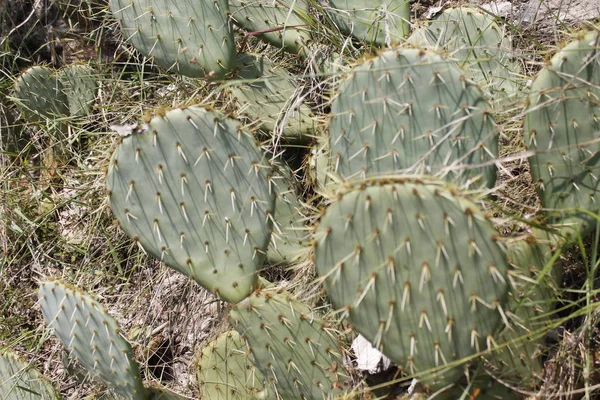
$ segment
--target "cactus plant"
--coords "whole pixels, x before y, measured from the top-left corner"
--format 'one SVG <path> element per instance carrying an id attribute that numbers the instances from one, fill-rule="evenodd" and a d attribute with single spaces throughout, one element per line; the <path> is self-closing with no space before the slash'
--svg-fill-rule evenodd
<path id="1" fill-rule="evenodd" d="M 343 83 L 331 105 L 332 114 L 329 126 L 330 157 L 333 170 L 346 179 L 358 179 L 374 175 L 423 173 L 443 176 L 451 182 L 472 184 L 476 186 L 493 186 L 496 174 L 494 163 L 497 154 L 498 132 L 481 91 L 467 79 L 455 63 L 428 51 L 412 49 L 399 49 L 382 53 L 376 58 L 365 62 L 353 70 L 349 78 Z"/>
<path id="2" fill-rule="evenodd" d="M 266 57 L 248 54 L 240 55 L 238 63 L 241 69 L 238 75 L 242 80 L 240 83 L 232 86 L 232 93 L 239 104 L 240 112 L 247 115 L 264 129 L 273 132 L 274 140 L 279 141 L 306 142 L 314 131 L 315 125 L 311 110 L 303 101 L 302 97 L 294 83 L 291 75 L 281 68 L 273 68 L 272 64 Z"/>
<path id="3" fill-rule="evenodd" d="M 410 33 L 410 0 L 379 0 L 367 2 L 358 0 L 328 0 L 323 7 L 333 21 L 343 33 L 350 34 L 360 40 L 370 43 L 389 46 L 400 43 Z"/>
<path id="4" fill-rule="evenodd" d="M 133 359 L 133 352 L 128 342 L 121 336 L 120 329 L 117 323 L 107 312 L 104 307 L 90 297 L 76 289 L 57 280 L 50 280 L 41 284 L 38 294 L 43 315 L 45 319 L 69 352 L 82 366 L 114 388 L 115 392 L 127 399 L 138 400 L 147 400 L 148 394 L 142 383 L 138 365 Z"/>
<path id="5" fill-rule="evenodd" d="M 273 231 L 272 233 L 271 244 L 267 253 L 267 258 L 270 263 L 275 264 L 289 264 L 296 260 L 303 255 L 308 247 L 307 230 L 304 223 L 302 214 L 303 208 L 296 190 L 300 186 L 296 178 L 288 165 L 282 163 L 277 165 L 276 169 L 271 180 L 276 196 Z"/>
<path id="6" fill-rule="evenodd" d="M 521 72 L 520 65 L 512 59 L 513 55 L 512 38 L 497 23 L 494 17 L 476 9 L 464 7 L 446 9 L 433 20 L 415 30 L 406 41 L 412 45 L 420 48 L 441 49 L 450 53 L 466 71 L 471 79 L 482 86 L 486 94 L 493 100 L 501 95 L 511 96 L 522 93 L 522 88 L 524 80 L 520 78 Z"/>
<path id="7" fill-rule="evenodd" d="M 57 75 L 52 69 L 42 66 L 35 66 L 26 70 L 17 78 L 14 88 L 14 96 L 16 105 L 20 108 L 28 121 L 40 123 L 48 119 L 60 118 L 69 114 L 69 105 L 68 98 L 63 90 L 63 86 L 61 81 Z"/>
<path id="8" fill-rule="evenodd" d="M 94 77 L 94 70 L 88 65 L 73 64 L 63 68 L 58 72 L 58 77 L 62 85 L 63 91 L 68 98 L 69 112 L 70 116 L 75 117 L 84 117 L 89 115 L 96 98 L 98 87 L 97 81 Z"/>
<path id="9" fill-rule="evenodd" d="M 125 37 L 146 57 L 151 57 L 156 64 L 170 71 L 192 77 L 222 78 L 236 67 L 236 55 L 233 34 L 228 19 L 228 4 L 227 0 L 205 1 L 183 1 L 173 2 L 169 0 L 110 0 L 110 8 L 114 16 L 119 19 Z"/>
<path id="10" fill-rule="evenodd" d="M 256 282 L 256 271 L 261 268 L 269 242 L 274 205 L 274 194 L 269 187 L 267 176 L 270 167 L 249 133 L 244 130 L 239 122 L 199 107 L 191 107 L 183 109 L 174 109 L 150 119 L 147 130 L 134 133 L 124 138 L 113 155 L 107 178 L 111 208 L 125 231 L 153 256 L 195 280 L 227 301 L 238 302 L 251 292 Z"/>
<path id="11" fill-rule="evenodd" d="M 0 398 L 4 400 L 36 400 L 40 399 L 49 400 L 59 400 L 60 398 L 48 380 L 36 369 L 27 362 L 21 359 L 18 355 L 7 349 L 0 349 Z"/>
<path id="12" fill-rule="evenodd" d="M 437 368 L 437 373 L 422 377 L 423 381 L 434 387 L 454 382 L 463 374 L 461 368 L 447 368 L 450 364 L 494 346 L 494 335 L 501 324 L 501 317 L 508 293 L 507 270 L 508 264 L 494 228 L 477 206 L 455 190 L 435 181 L 427 182 L 408 179 L 364 181 L 338 195 L 336 201 L 327 207 L 315 232 L 314 259 L 317 272 L 324 281 L 326 291 L 334 307 L 343 311 L 355 329 L 394 362 L 411 374 Z"/>
<path id="13" fill-rule="evenodd" d="M 323 321 L 319 315 L 304 304 L 291 298 L 289 294 L 277 287 L 260 289 L 230 310 L 229 319 L 234 328 L 246 339 L 255 359 L 255 365 L 264 375 L 268 383 L 267 388 L 273 391 L 278 399 L 314 399 L 329 398 L 341 393 L 347 388 L 348 382 L 342 369 L 342 358 L 337 337 L 332 334 L 333 330 Z"/>
<path id="14" fill-rule="evenodd" d="M 204 346 L 201 352 L 197 370 L 198 380 L 202 384 L 204 397 L 214 400 L 231 399 L 269 399 L 267 392 L 264 388 L 264 376 L 252 363 L 250 359 L 250 352 L 239 333 L 235 331 L 228 331 L 223 333 L 212 342 Z"/>
<path id="15" fill-rule="evenodd" d="M 557 53 L 537 76 L 532 85 L 528 108 L 524 123 L 524 131 L 526 144 L 533 154 L 530 158 L 531 173 L 543 206 L 547 210 L 549 222 L 562 224 L 564 234 L 572 235 L 576 234 L 585 235 L 597 226 L 597 218 L 589 213 L 598 213 L 600 183 L 596 171 L 600 163 L 597 140 L 600 129 L 600 107 L 597 100 L 600 96 L 600 60 L 598 56 L 600 47 L 600 32 L 591 32 L 571 43 Z"/>
<path id="16" fill-rule="evenodd" d="M 277 47 L 282 48 L 291 53 L 300 53 L 310 40 L 309 27 L 307 26 L 309 11 L 309 3 L 305 0 L 229 0 L 230 13 L 234 23 L 253 34 L 258 33 L 261 38 Z"/>

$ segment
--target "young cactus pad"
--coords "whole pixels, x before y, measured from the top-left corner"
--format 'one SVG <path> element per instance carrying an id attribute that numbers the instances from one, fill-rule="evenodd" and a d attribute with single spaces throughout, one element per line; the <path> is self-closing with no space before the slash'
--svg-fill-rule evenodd
<path id="1" fill-rule="evenodd" d="M 28 363 L 9 350 L 0 349 L 0 399 L 5 400 L 56 400 L 60 399 L 47 379 Z"/>
<path id="2" fill-rule="evenodd" d="M 406 41 L 414 46 L 436 50 L 441 49 L 450 53 L 466 71 L 470 79 L 483 86 L 485 92 L 492 98 L 496 97 L 500 94 L 512 95 L 521 93 L 523 79 L 518 78 L 521 71 L 520 65 L 511 59 L 513 53 L 512 40 L 508 32 L 500 27 L 493 16 L 478 10 L 466 7 L 447 9 L 424 27 L 416 29 Z"/>
<path id="3" fill-rule="evenodd" d="M 314 257 L 317 272 L 324 280 L 326 291 L 335 308 L 344 310 L 355 329 L 394 362 L 411 374 L 435 368 L 444 368 L 446 364 L 468 357 L 493 345 L 493 335 L 501 324 L 501 312 L 508 293 L 506 256 L 497 241 L 497 234 L 492 225 L 474 203 L 464 198 L 456 191 L 439 182 L 400 181 L 366 181 L 342 194 L 325 211 L 315 232 Z M 430 384 L 448 384 L 459 378 L 462 372 L 459 367 L 426 380 Z"/>
<path id="4" fill-rule="evenodd" d="M 70 115 L 73 117 L 83 117 L 89 115 L 94 104 L 97 95 L 98 85 L 94 75 L 94 71 L 89 65 L 71 65 L 63 68 L 59 71 L 58 76 L 63 87 L 63 90 L 68 99 Z"/>
<path id="5" fill-rule="evenodd" d="M 136 49 L 146 57 L 152 57 L 156 64 L 172 72 L 193 77 L 210 77 L 221 78 L 236 67 L 236 54 L 232 32 L 228 19 L 228 6 L 226 0 L 173 1 L 169 0 L 110 0 L 110 8 L 114 16 L 120 20 L 124 37 L 131 42 Z"/>
<path id="6" fill-rule="evenodd" d="M 17 78 L 14 88 L 14 95 L 16 104 L 22 111 L 28 121 L 33 122 L 42 122 L 46 119 L 51 119 L 63 117 L 69 114 L 69 107 L 68 98 L 63 90 L 63 86 L 55 71 L 49 68 L 41 66 L 35 66 L 26 70 Z"/>
<path id="7" fill-rule="evenodd" d="M 307 19 L 309 12 L 309 3 L 305 0 L 229 0 L 229 4 L 232 20 L 237 25 L 250 32 L 259 33 L 261 38 L 277 47 L 282 48 L 291 53 L 299 53 L 310 40 L 310 29 L 307 25 Z"/>
<path id="8" fill-rule="evenodd" d="M 343 33 L 351 34 L 356 38 L 363 41 L 379 45 L 391 45 L 400 43 L 410 32 L 410 0 L 371 0 L 367 2 L 363 0 L 327 0 L 325 9 L 333 21 Z"/>
<path id="9" fill-rule="evenodd" d="M 105 382 L 118 394 L 127 400 L 147 400 L 148 396 L 141 379 L 138 365 L 133 359 L 133 352 L 129 343 L 122 337 L 118 324 L 108 313 L 102 305 L 77 289 L 56 280 L 52 280 L 41 284 L 38 294 L 43 316 L 72 357 L 76 358 L 80 364 L 94 375 L 99 377 Z"/>
<path id="10" fill-rule="evenodd" d="M 399 49 L 382 53 L 379 57 L 365 62 L 353 70 L 349 78 L 341 86 L 332 104 L 332 116 L 329 124 L 331 164 L 335 172 L 347 179 L 360 178 L 373 175 L 383 175 L 395 172 L 436 174 L 454 182 L 493 186 L 495 180 L 496 170 L 493 161 L 498 153 L 497 146 L 498 131 L 488 109 L 488 105 L 479 88 L 465 77 L 462 70 L 452 61 L 447 60 L 432 52 L 413 49 Z"/>
<path id="11" fill-rule="evenodd" d="M 233 400 L 268 399 L 264 385 L 264 375 L 250 362 L 250 352 L 247 346 L 237 331 L 226 331 L 215 340 L 207 345 L 202 349 L 198 367 L 198 381 L 202 384 L 204 397 L 213 400 Z"/>
<path id="12" fill-rule="evenodd" d="M 596 227 L 596 218 L 587 212 L 598 213 L 600 197 L 598 193 L 600 186 L 598 170 L 600 166 L 598 135 L 600 131 L 600 108 L 598 100 L 600 96 L 600 33 L 592 32 L 566 46 L 552 58 L 550 62 L 538 75 L 532 85 L 528 109 L 524 124 L 524 130 L 526 145 L 535 154 L 530 157 L 531 174 L 544 207 L 549 210 L 549 222 L 563 224 L 566 233 L 577 232 L 583 236 Z"/>
<path id="13" fill-rule="evenodd" d="M 284 141 L 305 142 L 309 139 L 308 135 L 313 133 L 315 123 L 312 117 L 312 111 L 302 100 L 294 83 L 293 77 L 282 68 L 274 68 L 268 58 L 258 55 L 242 54 L 238 62 L 241 68 L 238 77 L 243 80 L 239 85 L 232 86 L 232 93 L 238 102 L 240 112 L 247 115 L 264 129 L 273 132 L 274 140 L 284 139 Z"/>
<path id="14" fill-rule="evenodd" d="M 243 299 L 251 292 L 256 281 L 256 271 L 261 267 L 270 239 L 274 205 L 274 194 L 270 189 L 267 177 L 270 168 L 251 135 L 243 130 L 239 122 L 199 107 L 190 107 L 183 109 L 174 109 L 150 119 L 147 130 L 137 131 L 123 139 L 112 157 L 107 178 L 111 208 L 127 234 L 139 242 L 146 251 L 166 264 L 187 275 L 225 300 L 234 303 Z"/>
<path id="15" fill-rule="evenodd" d="M 234 328 L 246 339 L 255 359 L 255 364 L 264 375 L 268 383 L 268 390 L 275 392 L 279 399 L 300 399 L 304 400 L 332 398 L 346 388 L 347 382 L 342 369 L 342 357 L 336 337 L 332 335 L 328 326 L 323 322 L 318 314 L 303 304 L 290 298 L 289 294 L 278 288 L 270 288 L 256 291 L 230 311 L 229 319 Z"/>

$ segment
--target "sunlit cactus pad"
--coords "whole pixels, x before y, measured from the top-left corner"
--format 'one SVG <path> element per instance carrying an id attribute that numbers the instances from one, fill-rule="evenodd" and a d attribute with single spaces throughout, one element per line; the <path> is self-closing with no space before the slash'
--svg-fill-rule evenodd
<path id="1" fill-rule="evenodd" d="M 300 52 L 310 40 L 310 28 L 308 24 L 309 5 L 307 0 L 229 0 L 232 21 L 246 30 L 258 35 L 266 41 L 289 52 L 296 53 Z"/>
<path id="2" fill-rule="evenodd" d="M 300 399 L 305 400 L 331 398 L 347 389 L 348 382 L 342 367 L 343 360 L 337 336 L 332 329 L 321 319 L 320 315 L 299 301 L 291 299 L 289 294 L 279 288 L 266 288 L 255 292 L 231 310 L 229 319 L 234 328 L 246 339 L 254 357 L 256 366 L 266 377 L 268 390 L 274 392 L 279 399 Z"/>
<path id="3" fill-rule="evenodd" d="M 56 400 L 60 399 L 47 379 L 41 375 L 38 371 L 27 362 L 14 353 L 9 350 L 0 349 L 0 398 L 3 400 Z"/>
<path id="4" fill-rule="evenodd" d="M 372 0 L 368 1 L 354 0 L 329 0 L 324 2 L 324 8 L 341 32 L 349 34 L 362 41 L 379 45 L 390 45 L 399 43 L 410 33 L 410 0 Z"/>
<path id="5" fill-rule="evenodd" d="M 102 305 L 74 287 L 65 284 L 57 279 L 41 283 L 38 294 L 41 308 L 44 318 L 68 351 L 70 356 L 74 358 L 95 377 L 98 377 L 108 384 L 114 391 L 125 399 L 138 400 L 147 400 L 147 393 L 142 383 L 138 364 L 134 361 L 132 347 L 122 336 L 118 324 Z"/>
<path id="6" fill-rule="evenodd" d="M 474 203 L 465 198 L 456 190 L 434 181 L 407 180 L 393 181 L 367 181 L 350 188 L 327 208 L 316 229 L 314 256 L 317 272 L 324 280 L 326 291 L 335 308 L 345 311 L 354 328 L 397 364 L 411 374 L 445 366 L 493 346 L 493 335 L 501 324 L 501 309 L 505 303 L 508 289 L 506 273 L 508 264 L 492 224 Z M 462 369 L 456 368 L 427 379 L 428 383 L 445 385 L 462 376 Z"/>
<path id="7" fill-rule="evenodd" d="M 198 380 L 201 384 L 204 397 L 213 400 L 226 400 L 267 399 L 267 393 L 264 387 L 264 376 L 251 362 L 249 349 L 240 335 L 237 331 L 228 331 L 223 333 L 216 339 L 202 348 L 197 372 Z"/>
<path id="8" fill-rule="evenodd" d="M 596 219 L 585 211 L 596 213 L 600 210 L 599 204 L 600 176 L 600 145 L 598 141 L 600 128 L 600 33 L 592 32 L 568 45 L 555 55 L 550 62 L 538 75 L 532 85 L 528 111 L 524 123 L 525 143 L 534 154 L 530 157 L 531 173 L 543 205 L 550 213 L 549 220 L 554 223 L 561 223 L 567 226 L 567 233 L 571 229 L 584 235 L 596 227 Z"/>
<path id="9" fill-rule="evenodd" d="M 63 85 L 54 70 L 43 66 L 35 66 L 26 70 L 17 78 L 14 88 L 14 97 L 16 103 L 24 114 L 28 121 L 35 122 L 41 122 L 46 119 L 50 119 L 64 117 L 69 114 L 69 104 L 67 95 L 63 92 Z"/>
<path id="10" fill-rule="evenodd" d="M 251 292 L 256 281 L 256 271 L 261 267 L 269 243 L 274 206 L 274 192 L 270 189 L 267 177 L 270 167 L 250 134 L 243 130 L 239 122 L 217 113 L 196 107 L 169 110 L 150 119 L 147 129 L 139 130 L 124 138 L 113 155 L 107 177 L 111 207 L 125 232 L 140 243 L 145 250 L 168 265 L 191 277 L 226 301 L 239 302 Z"/>
<path id="11" fill-rule="evenodd" d="M 156 64 L 174 73 L 195 77 L 222 77 L 236 67 L 236 55 L 233 36 L 228 19 L 228 6 L 226 0 L 203 1 L 141 0 L 110 0 L 110 8 L 114 16 L 120 20 L 123 36 L 132 43 L 134 47 L 146 57 L 151 57 Z"/>
<path id="12" fill-rule="evenodd" d="M 432 21 L 428 21 L 426 25 L 415 30 L 406 41 L 414 46 L 449 52 L 459 63 L 463 67 L 470 78 L 483 87 L 485 93 L 494 98 L 502 94 L 513 95 L 521 92 L 524 81 L 521 76 L 522 72 L 519 64 L 513 60 L 514 56 L 511 37 L 506 28 L 502 28 L 497 22 L 497 18 L 482 11 L 466 7 L 446 9 Z"/>
<path id="13" fill-rule="evenodd" d="M 246 115 L 264 129 L 272 133 L 275 141 L 299 141 L 306 142 L 314 131 L 316 123 L 313 118 L 313 114 L 309 106 L 305 104 L 292 76 L 282 68 L 273 68 L 273 64 L 264 56 L 249 54 L 244 54 L 239 57 L 240 70 L 237 77 L 243 81 L 232 86 L 232 93 L 239 104 L 238 112 Z"/>
<path id="14" fill-rule="evenodd" d="M 331 118 L 329 126 L 331 167 L 345 179 L 359 179 L 364 177 L 394 173 L 422 173 L 439 175 L 450 181 L 481 186 L 494 184 L 496 171 L 494 161 L 498 153 L 498 131 L 489 112 L 489 106 L 478 87 L 465 77 L 463 71 L 454 63 L 432 52 L 414 49 L 398 49 L 385 52 L 355 68 L 348 79 L 342 84 L 331 106 Z"/>

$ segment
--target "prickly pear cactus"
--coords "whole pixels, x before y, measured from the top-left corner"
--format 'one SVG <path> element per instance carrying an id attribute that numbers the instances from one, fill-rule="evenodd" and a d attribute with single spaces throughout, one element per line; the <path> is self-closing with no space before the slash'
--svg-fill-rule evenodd
<path id="1" fill-rule="evenodd" d="M 462 368 L 448 368 L 447 364 L 470 356 L 494 346 L 494 334 L 501 325 L 501 310 L 506 301 L 508 289 L 506 273 L 508 265 L 493 226 L 474 204 L 455 190 L 439 182 L 404 179 L 395 181 L 366 181 L 338 195 L 337 200 L 326 209 L 315 232 L 314 259 L 317 272 L 324 280 L 325 288 L 334 308 L 344 310 L 354 328 L 395 363 L 411 374 L 438 368 L 437 373 L 420 377 L 423 381 L 435 387 L 453 382 L 462 376 Z"/>
<path id="2" fill-rule="evenodd" d="M 258 33 L 261 38 L 277 47 L 282 48 L 291 53 L 298 53 L 302 51 L 310 40 L 310 28 L 307 24 L 309 11 L 309 3 L 304 0 L 228 0 L 232 19 L 235 24 L 252 33 Z"/>
<path id="3" fill-rule="evenodd" d="M 43 66 L 35 66 L 26 70 L 17 78 L 14 88 L 14 99 L 16 104 L 21 110 L 29 122 L 42 122 L 47 119 L 51 119 L 63 117 L 69 114 L 69 104 L 67 95 L 63 92 L 63 85 L 54 70 Z"/>
<path id="4" fill-rule="evenodd" d="M 271 179 L 271 183 L 276 194 L 275 211 L 275 220 L 271 239 L 271 243 L 267 253 L 267 258 L 271 264 L 289 264 L 296 260 L 303 255 L 308 247 L 307 231 L 303 219 L 303 208 L 296 189 L 300 186 L 296 178 L 288 165 L 282 163 L 278 163 Z"/>
<path id="5" fill-rule="evenodd" d="M 410 0 L 372 0 L 368 2 L 357 0 L 327 0 L 324 7 L 325 10 L 341 32 L 353 35 L 357 39 L 370 43 L 389 46 L 400 43 L 410 33 Z"/>
<path id="6" fill-rule="evenodd" d="M 289 294 L 279 288 L 269 288 L 256 291 L 230 311 L 229 319 L 234 328 L 246 339 L 254 357 L 256 367 L 261 370 L 268 383 L 268 390 L 274 392 L 279 399 L 300 399 L 304 400 L 330 398 L 342 393 L 348 383 L 342 367 L 342 357 L 337 338 L 317 313 L 301 303 L 290 298 Z"/>
<path id="7" fill-rule="evenodd" d="M 0 349 L 0 398 L 4 400 L 37 400 L 41 399 L 50 400 L 56 400 L 60 399 L 49 381 L 27 362 L 14 353 L 9 350 L 4 349 Z"/>
<path id="8" fill-rule="evenodd" d="M 413 49 L 399 49 L 382 53 L 379 57 L 365 62 L 353 70 L 349 78 L 341 86 L 331 106 L 332 117 L 329 124 L 331 168 L 346 179 L 359 179 L 369 176 L 394 173 L 439 175 L 450 181 L 478 186 L 493 186 L 496 173 L 494 161 L 498 153 L 498 132 L 489 110 L 489 106 L 478 87 L 466 79 L 460 68 L 452 61 L 447 60 L 432 52 Z"/>
<path id="9" fill-rule="evenodd" d="M 118 394 L 126 399 L 139 400 L 148 400 L 148 394 L 142 383 L 138 365 L 133 359 L 133 352 L 131 346 L 122 336 L 118 324 L 108 313 L 103 306 L 87 295 L 75 288 L 56 280 L 41 283 L 38 295 L 44 318 L 64 345 L 71 356 L 77 359 L 79 363 L 91 373 L 105 382 Z"/>
<path id="10" fill-rule="evenodd" d="M 89 65 L 71 65 L 61 69 L 57 75 L 63 87 L 63 91 L 68 98 L 69 112 L 72 117 L 82 117 L 90 114 L 95 101 L 98 89 L 98 85 L 94 75 L 94 71 Z"/>
<path id="11" fill-rule="evenodd" d="M 270 189 L 267 178 L 270 168 L 252 137 L 237 121 L 199 107 L 191 107 L 183 109 L 174 109 L 156 116 L 149 121 L 147 129 L 137 131 L 123 139 L 112 157 L 107 177 L 110 205 L 122 228 L 148 252 L 176 270 L 189 276 L 227 301 L 235 303 L 243 299 L 252 291 L 256 281 L 256 272 L 261 266 L 269 243 L 274 206 L 274 192 Z"/>
<path id="12" fill-rule="evenodd" d="M 497 24 L 496 19 L 491 15 L 478 10 L 466 7 L 446 9 L 433 20 L 428 22 L 426 26 L 416 29 L 406 41 L 416 47 L 447 51 L 460 63 L 470 78 L 483 87 L 484 92 L 493 99 L 506 95 L 511 96 L 522 93 L 522 82 L 520 65 L 513 60 L 512 38 L 506 31 Z"/>
<path id="13" fill-rule="evenodd" d="M 293 81 L 293 77 L 282 68 L 275 68 L 267 58 L 259 55 L 245 54 L 240 57 L 239 62 L 241 69 L 238 77 L 243 80 L 240 84 L 232 86 L 232 93 L 239 105 L 239 112 L 247 115 L 264 129 L 273 132 L 274 141 L 306 142 L 310 139 L 309 135 L 314 132 L 315 124 L 312 111 L 303 101 Z"/>
<path id="14" fill-rule="evenodd" d="M 600 97 L 600 32 L 591 32 L 566 46 L 552 58 L 548 64 L 538 75 L 532 85 L 528 108 L 524 124 L 524 130 L 526 145 L 534 154 L 529 158 L 531 173 L 543 206 L 547 210 L 549 222 L 563 224 L 563 233 L 584 235 L 596 228 L 596 218 L 588 213 L 599 213 L 600 183 L 597 171 L 600 165 L 598 134 L 600 130 L 600 107 L 598 101 Z"/>
<path id="15" fill-rule="evenodd" d="M 172 72 L 193 77 L 222 78 L 236 67 L 236 54 L 232 32 L 228 18 L 228 4 L 226 0 L 202 1 L 140 0 L 110 0 L 110 8 L 115 18 L 120 20 L 123 36 L 132 43 L 135 48 L 146 57 L 151 57 L 156 64 Z"/>
<path id="16" fill-rule="evenodd" d="M 250 362 L 250 351 L 237 331 L 229 331 L 223 333 L 214 341 L 205 346 L 201 351 L 200 359 L 198 364 L 197 377 L 203 388 L 203 397 L 213 400 L 237 399 L 241 400 L 252 399 L 268 399 L 267 392 L 264 388 L 264 375 Z"/>

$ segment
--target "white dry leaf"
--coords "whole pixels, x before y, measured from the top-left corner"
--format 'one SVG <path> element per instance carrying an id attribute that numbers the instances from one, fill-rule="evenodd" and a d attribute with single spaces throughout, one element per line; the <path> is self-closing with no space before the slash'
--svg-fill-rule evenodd
<path id="1" fill-rule="evenodd" d="M 125 137 L 130 135 L 134 133 L 142 133 L 148 129 L 148 125 L 144 123 L 143 124 L 133 123 L 132 124 L 118 125 L 110 125 L 110 129 L 117 133 L 120 136 Z"/>
<path id="2" fill-rule="evenodd" d="M 359 334 L 352 343 L 351 347 L 356 356 L 357 368 L 362 371 L 367 371 L 372 374 L 380 372 L 388 369 L 391 363 L 389 359 L 378 350 L 374 348 L 368 340 Z"/>

